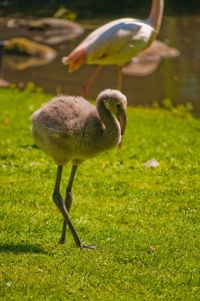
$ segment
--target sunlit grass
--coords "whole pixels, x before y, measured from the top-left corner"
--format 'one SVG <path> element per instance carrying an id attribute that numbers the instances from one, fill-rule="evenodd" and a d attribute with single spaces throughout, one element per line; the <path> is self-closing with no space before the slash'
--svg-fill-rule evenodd
<path id="1" fill-rule="evenodd" d="M 79 168 L 73 189 L 74 197 L 71 213 L 76 229 L 84 243 L 97 244 L 98 248 L 94 250 L 80 250 L 76 248 L 70 233 L 68 243 L 62 246 L 57 243 L 61 235 L 62 218 L 51 199 L 56 170 L 54 163 L 40 150 L 35 147 L 30 131 L 30 116 L 33 111 L 49 99 L 48 95 L 27 92 L 20 92 L 14 90 L 0 90 L 0 121 L 1 137 L 0 142 L 1 176 L 0 180 L 1 188 L 1 233 L 0 237 L 1 259 L 1 300 L 114 300 L 198 300 L 199 278 L 199 233 L 200 165 L 200 122 L 189 115 L 174 111 L 128 108 L 128 126 L 121 150 L 116 149 L 86 162 Z M 157 169 L 145 168 L 142 164 L 154 157 L 161 164 Z M 62 188 L 63 193 L 69 174 L 70 166 L 64 170 Z"/>

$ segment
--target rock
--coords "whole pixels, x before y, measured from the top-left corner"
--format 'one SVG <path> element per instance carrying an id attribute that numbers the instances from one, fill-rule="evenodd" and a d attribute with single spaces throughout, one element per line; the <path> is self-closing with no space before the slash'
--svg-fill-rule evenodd
<path id="1" fill-rule="evenodd" d="M 40 44 L 24 38 L 20 37 L 21 38 L 13 38 L 8 41 L 5 47 L 5 51 L 8 53 L 15 54 L 21 54 L 25 55 L 24 59 L 19 61 L 14 60 L 11 56 L 8 59 L 8 64 L 12 66 L 14 68 L 20 70 L 27 69 L 25 68 L 44 65 L 54 60 L 57 55 L 57 52 L 53 49 L 46 45 Z"/>
<path id="2" fill-rule="evenodd" d="M 147 76 L 151 74 L 156 71 L 159 66 L 162 59 L 179 57 L 178 56 L 180 55 L 180 51 L 177 49 L 173 47 L 169 46 L 161 41 L 155 40 L 151 45 L 151 46 L 132 59 L 127 65 L 122 68 L 122 72 L 127 75 L 134 76 Z"/>
<path id="3" fill-rule="evenodd" d="M 2 78 L 0 78 L 0 88 L 6 88 L 10 86 L 10 82 L 7 81 Z"/>
<path id="4" fill-rule="evenodd" d="M 6 26 L 12 29 L 19 28 L 23 29 L 24 36 L 28 36 L 31 31 L 36 34 L 36 41 L 41 41 L 46 44 L 51 44 L 51 45 L 60 43 L 77 38 L 79 36 L 85 31 L 82 26 L 76 22 L 64 19 L 54 18 L 44 18 L 33 20 L 28 19 L 6 18 L 0 18 L 0 23 L 1 27 Z"/>
<path id="5" fill-rule="evenodd" d="M 45 43 L 51 45 L 60 43 L 65 42 L 65 41 L 74 39 L 81 35 L 84 31 L 83 27 L 77 23 L 68 20 L 53 18 L 44 18 L 42 19 L 29 21 L 29 30 L 36 31 L 41 31 L 42 33 L 41 37 L 36 36 L 37 41 L 41 40 Z"/>
<path id="6" fill-rule="evenodd" d="M 146 168 L 156 168 L 160 166 L 160 164 L 157 160 L 153 158 L 154 159 L 151 159 L 144 163 L 143 166 Z"/>

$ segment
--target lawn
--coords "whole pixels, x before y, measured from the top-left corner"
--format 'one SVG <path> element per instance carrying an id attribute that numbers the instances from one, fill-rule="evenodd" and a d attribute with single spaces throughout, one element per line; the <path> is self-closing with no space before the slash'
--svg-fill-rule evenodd
<path id="1" fill-rule="evenodd" d="M 78 170 L 73 189 L 74 199 L 71 212 L 72 219 L 83 242 L 98 245 L 95 250 L 77 249 L 71 236 L 67 231 L 68 241 L 65 245 L 58 245 L 62 226 L 62 218 L 51 198 L 55 178 L 56 166 L 40 149 L 36 148 L 31 136 L 30 123 L 30 116 L 35 109 L 48 100 L 49 96 L 38 92 L 34 93 L 28 90 L 21 92 L 15 89 L 7 90 L 0 89 L 0 151 L 1 223 L 0 245 L 1 283 L 0 300 L 12 301 L 35 300 L 64 300 L 71 301 L 92 300 L 118 301 L 141 300 L 200 300 L 199 289 L 199 214 L 200 184 L 200 121 L 185 113 L 183 108 L 158 109 L 128 108 L 128 124 L 122 147 L 100 155 L 96 158 L 86 161 Z M 156 168 L 145 168 L 144 163 L 153 158 L 161 164 Z M 63 194 L 69 174 L 70 166 L 64 170 L 62 188 Z"/>

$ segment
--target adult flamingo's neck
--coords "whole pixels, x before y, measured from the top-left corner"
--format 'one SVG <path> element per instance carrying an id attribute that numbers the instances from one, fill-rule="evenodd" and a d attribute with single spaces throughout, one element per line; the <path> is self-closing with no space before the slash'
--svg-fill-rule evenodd
<path id="1" fill-rule="evenodd" d="M 149 17 L 148 17 L 147 21 L 155 30 L 157 34 L 159 32 L 162 21 L 164 6 L 164 0 L 152 0 L 152 4 Z"/>

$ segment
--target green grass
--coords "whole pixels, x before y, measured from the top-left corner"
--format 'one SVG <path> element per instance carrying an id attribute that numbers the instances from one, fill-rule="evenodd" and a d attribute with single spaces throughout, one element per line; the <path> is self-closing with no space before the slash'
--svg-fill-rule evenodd
<path id="1" fill-rule="evenodd" d="M 94 250 L 81 250 L 76 248 L 71 236 L 68 232 L 68 244 L 62 245 L 57 244 L 61 234 L 62 218 L 51 198 L 55 178 L 56 166 L 43 152 L 35 147 L 31 135 L 29 118 L 33 111 L 49 99 L 49 95 L 11 90 L 0 90 L 0 153 L 1 215 L 0 220 L 1 230 L 0 239 L 1 281 L 0 300 L 29 300 L 89 300 L 93 301 L 98 300 L 112 301 L 121 300 L 199 300 L 199 230 L 200 168 L 200 121 L 187 114 L 180 114 L 179 110 L 173 110 L 132 108 L 128 108 L 128 125 L 121 150 L 116 149 L 105 153 L 96 158 L 86 161 L 78 170 L 73 189 L 74 199 L 72 206 L 71 216 L 83 243 L 97 244 L 98 248 Z M 151 158 L 156 158 L 161 165 L 157 168 L 146 168 L 142 165 Z M 63 193 L 69 174 L 70 166 L 64 170 L 62 188 Z"/>

